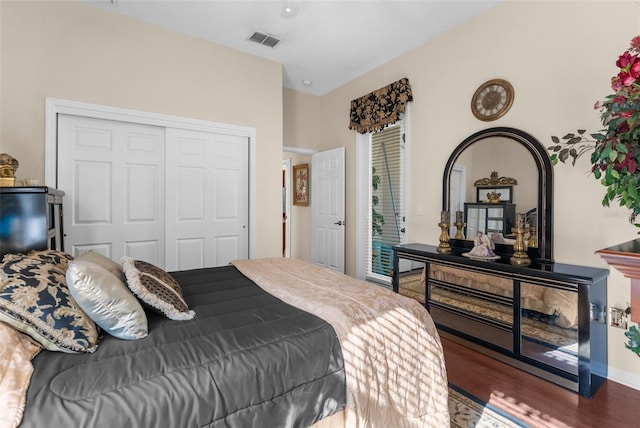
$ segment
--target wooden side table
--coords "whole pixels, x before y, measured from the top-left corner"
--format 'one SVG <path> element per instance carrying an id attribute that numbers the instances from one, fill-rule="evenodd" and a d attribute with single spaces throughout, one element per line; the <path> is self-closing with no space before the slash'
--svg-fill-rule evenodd
<path id="1" fill-rule="evenodd" d="M 596 254 L 600 255 L 610 266 L 620 271 L 623 275 L 631 280 L 631 315 L 630 317 L 632 322 L 640 323 L 640 238 L 614 246 L 596 251 Z"/>

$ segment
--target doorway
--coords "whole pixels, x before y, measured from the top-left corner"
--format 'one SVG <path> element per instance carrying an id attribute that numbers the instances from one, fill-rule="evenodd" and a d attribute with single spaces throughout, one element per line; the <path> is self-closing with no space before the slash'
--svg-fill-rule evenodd
<path id="1" fill-rule="evenodd" d="M 282 208 L 283 226 L 282 255 L 287 258 L 291 257 L 291 177 L 291 168 L 292 162 L 291 158 L 283 159 L 282 166 Z"/>

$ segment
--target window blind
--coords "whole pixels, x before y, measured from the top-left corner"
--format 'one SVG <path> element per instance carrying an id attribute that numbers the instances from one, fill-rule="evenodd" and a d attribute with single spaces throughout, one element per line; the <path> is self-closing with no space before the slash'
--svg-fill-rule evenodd
<path id="1" fill-rule="evenodd" d="M 391 277 L 392 261 L 392 254 L 391 247 L 402 242 L 404 234 L 404 222 L 405 218 L 404 207 L 404 144 L 401 123 L 397 123 L 378 132 L 371 133 L 370 162 L 371 203 L 370 216 L 369 253 L 370 267 L 367 272 Z"/>

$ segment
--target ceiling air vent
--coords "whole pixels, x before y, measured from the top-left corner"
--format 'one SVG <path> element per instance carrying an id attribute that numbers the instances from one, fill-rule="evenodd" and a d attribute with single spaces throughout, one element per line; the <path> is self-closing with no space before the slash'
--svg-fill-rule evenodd
<path id="1" fill-rule="evenodd" d="M 272 48 L 276 46 L 280 41 L 280 40 L 274 37 L 258 32 L 254 32 L 249 38 L 249 40 Z"/>

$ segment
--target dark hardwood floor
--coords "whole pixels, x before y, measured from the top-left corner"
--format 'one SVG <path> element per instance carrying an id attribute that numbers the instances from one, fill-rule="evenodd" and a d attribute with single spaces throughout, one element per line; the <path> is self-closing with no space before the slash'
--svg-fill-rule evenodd
<path id="1" fill-rule="evenodd" d="M 640 391 L 609 380 L 608 379 L 592 399 L 586 399 L 571 391 L 524 372 L 442 337 L 449 381 L 479 398 L 515 416 L 534 427 L 608 427 L 623 428 L 640 427 Z"/>

